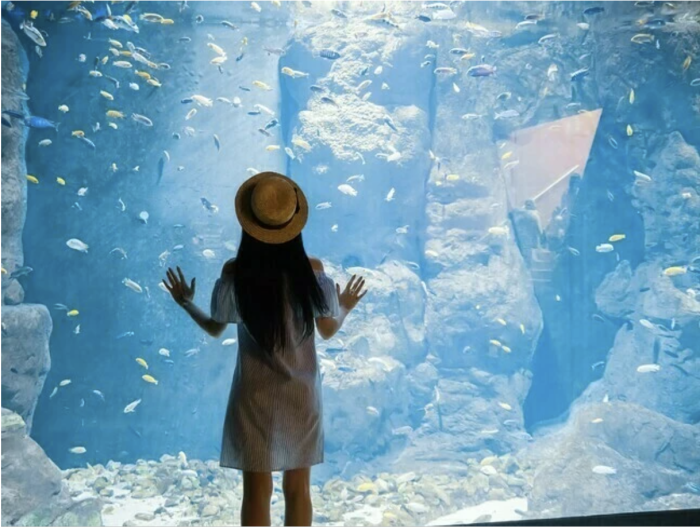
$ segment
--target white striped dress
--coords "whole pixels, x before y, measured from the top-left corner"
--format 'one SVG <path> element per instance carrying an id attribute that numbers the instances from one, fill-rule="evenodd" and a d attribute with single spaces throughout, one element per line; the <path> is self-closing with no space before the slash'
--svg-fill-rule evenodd
<path id="1" fill-rule="evenodd" d="M 211 302 L 211 317 L 218 322 L 238 324 L 238 354 L 225 416 L 219 466 L 255 472 L 279 471 L 312 466 L 324 462 L 324 445 L 322 388 L 315 347 L 315 334 L 287 350 L 284 354 L 276 353 L 270 358 L 261 350 L 242 322 L 237 311 L 232 279 L 224 275 L 215 282 Z M 339 303 L 334 281 L 323 272 L 314 271 L 329 308 L 327 312 L 314 312 L 314 317 L 334 317 L 339 315 Z M 299 328 L 294 327 L 291 310 L 287 305 L 288 334 L 292 342 L 298 342 Z"/>

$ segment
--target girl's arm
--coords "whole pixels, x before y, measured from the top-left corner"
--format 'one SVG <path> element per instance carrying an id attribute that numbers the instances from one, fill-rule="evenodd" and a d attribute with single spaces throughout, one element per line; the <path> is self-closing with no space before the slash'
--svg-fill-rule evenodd
<path id="1" fill-rule="evenodd" d="M 167 276 L 169 283 L 163 280 L 163 283 L 172 296 L 175 302 L 182 307 L 201 328 L 213 337 L 219 337 L 225 330 L 227 324 L 215 321 L 192 302 L 195 293 L 196 279 L 193 278 L 190 286 L 188 286 L 183 273 L 179 267 L 177 267 L 178 276 L 170 267 L 167 272 Z"/>
<path id="2" fill-rule="evenodd" d="M 228 324 L 218 322 L 213 319 L 192 302 L 187 300 L 180 305 L 201 328 L 213 337 L 219 337 L 224 331 L 227 325 Z"/>

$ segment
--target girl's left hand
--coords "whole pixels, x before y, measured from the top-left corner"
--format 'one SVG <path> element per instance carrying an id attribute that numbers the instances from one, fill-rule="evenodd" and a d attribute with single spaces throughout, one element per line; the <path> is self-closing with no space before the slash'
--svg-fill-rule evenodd
<path id="1" fill-rule="evenodd" d="M 168 268 L 167 273 L 168 283 L 163 279 L 163 283 L 168 291 L 170 292 L 175 302 L 182 306 L 185 302 L 190 302 L 194 298 L 196 282 L 195 278 L 192 279 L 190 287 L 187 282 L 181 270 L 178 265 L 177 270 L 179 278 L 171 268 Z"/>

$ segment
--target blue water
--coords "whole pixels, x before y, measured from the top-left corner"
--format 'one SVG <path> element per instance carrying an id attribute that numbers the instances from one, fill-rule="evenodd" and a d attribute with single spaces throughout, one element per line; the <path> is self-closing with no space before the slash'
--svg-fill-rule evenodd
<path id="1" fill-rule="evenodd" d="M 643 410 L 651 427 L 698 439 L 700 302 L 699 162 L 700 132 L 700 14 L 693 3 L 627 2 L 452 2 L 448 3 L 264 2 L 138 2 L 130 13 L 140 32 L 112 28 L 67 8 L 67 2 L 16 2 L 2 13 L 18 32 L 28 55 L 27 111 L 59 123 L 58 129 L 30 129 L 26 144 L 26 171 L 40 182 L 29 183 L 23 259 L 34 271 L 20 279 L 28 303 L 45 304 L 52 314 L 51 365 L 38 401 L 31 435 L 61 469 L 158 459 L 164 454 L 218 462 L 223 420 L 237 349 L 233 325 L 217 340 L 203 334 L 158 285 L 168 266 L 178 266 L 198 283 L 195 302 L 205 310 L 223 262 L 236 255 L 240 232 L 232 202 L 240 183 L 258 171 L 277 170 L 296 180 L 307 196 L 311 213 L 302 237 L 308 254 L 322 259 L 329 275 L 343 286 L 353 273 L 365 274 L 370 291 L 334 339 L 316 342 L 324 380 L 326 460 L 311 473 L 319 487 L 336 477 L 354 487 L 382 472 L 395 475 L 414 471 L 441 488 L 451 478 L 476 489 L 449 489 L 453 501 L 409 496 L 396 518 L 379 515 L 378 524 L 424 522 L 487 501 L 528 498 L 531 517 L 671 507 L 660 498 L 699 485 L 691 438 L 670 460 L 642 455 L 619 438 Z M 587 478 L 593 466 L 616 464 L 614 474 L 586 483 L 585 498 L 577 502 L 578 480 L 548 483 L 546 474 L 579 459 Z M 40 55 L 18 25 L 34 8 L 47 42 Z M 617 413 L 604 434 L 580 424 L 607 404 Z M 593 438 L 590 449 L 572 453 L 556 442 L 555 432 Z M 540 227 L 516 224 L 526 198 L 535 200 Z M 129 41 L 154 62 L 151 67 L 123 54 Z M 668 476 L 651 491 L 641 488 L 647 470 Z M 497 455 L 498 484 L 479 462 Z M 385 502 L 363 498 L 342 507 L 347 512 Z M 641 430 L 639 441 L 655 452 L 664 446 Z M 618 503 L 597 502 L 595 497 L 620 491 Z M 66 245 L 74 237 L 90 247 L 83 253 Z M 353 522 L 334 511 L 318 521 Z M 82 3 L 93 14 L 105 9 L 106 2 Z M 143 20 L 144 13 L 156 13 L 173 23 Z M 133 70 L 148 72 L 161 86 L 150 85 Z M 194 94 L 211 99 L 211 107 L 187 100 Z M 113 17 L 131 6 L 110 2 Z M 217 67 L 215 45 L 225 50 L 226 59 Z M 480 76 L 472 67 L 485 64 L 496 68 Z M 141 285 L 142 293 L 124 286 L 125 277 Z M 151 127 L 132 120 L 133 113 L 148 117 Z M 641 373 L 638 366 L 657 364 L 660 370 Z M 543 459 L 537 445 L 555 445 Z M 142 381 L 145 372 L 158 379 L 158 386 Z M 72 136 L 81 130 L 95 148 Z M 398 484 L 384 495 L 401 496 Z M 123 409 L 141 398 L 133 414 Z M 280 125 L 258 131 L 274 118 Z M 346 183 L 356 196 L 337 188 Z"/>

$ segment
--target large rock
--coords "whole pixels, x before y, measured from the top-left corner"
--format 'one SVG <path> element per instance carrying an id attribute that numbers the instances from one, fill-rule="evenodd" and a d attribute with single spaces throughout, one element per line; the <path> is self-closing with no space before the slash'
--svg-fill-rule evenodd
<path id="1" fill-rule="evenodd" d="M 13 127 L 2 125 L 2 265 L 9 274 L 2 274 L 2 294 L 4 303 L 10 286 L 8 303 L 15 304 L 21 302 L 23 297 L 22 288 L 16 280 L 9 278 L 10 274 L 24 263 L 22 244 L 22 234 L 26 213 L 27 189 L 25 154 L 25 126 L 12 118 Z M 23 87 L 27 72 L 27 58 L 17 36 L 4 18 L 2 24 L 2 92 L 3 110 L 25 111 L 26 105 L 20 94 L 24 91 Z"/>
<path id="2" fill-rule="evenodd" d="M 41 447 L 27 435 L 24 421 L 20 415 L 3 407 L 2 415 L 2 525 L 101 525 L 100 504 L 92 499 L 76 503 L 71 500 L 68 490 L 63 484 L 61 471 L 46 455 Z"/>
<path id="3" fill-rule="evenodd" d="M 17 306 L 3 306 L 2 311 L 3 336 L 2 371 L 2 398 L 4 406 L 20 414 L 30 430 L 38 398 L 44 385 L 45 379 L 51 365 L 49 349 L 49 340 L 52 329 L 52 321 L 46 306 L 31 304 L 22 304 Z"/>
<path id="4" fill-rule="evenodd" d="M 696 447 L 700 440 L 700 428 L 680 423 L 637 405 L 619 402 L 599 403 L 579 404 L 568 421 L 560 430 L 538 441 L 522 455 L 522 461 L 535 472 L 529 507 L 538 516 L 569 516 L 639 510 L 650 497 L 687 492 L 686 484 L 694 481 L 697 485 L 697 474 L 700 467 L 700 453 Z"/>

